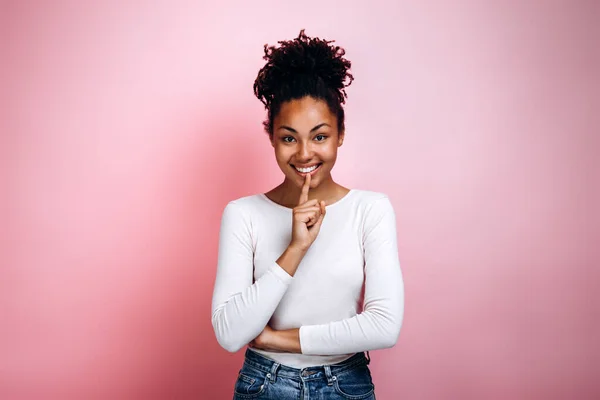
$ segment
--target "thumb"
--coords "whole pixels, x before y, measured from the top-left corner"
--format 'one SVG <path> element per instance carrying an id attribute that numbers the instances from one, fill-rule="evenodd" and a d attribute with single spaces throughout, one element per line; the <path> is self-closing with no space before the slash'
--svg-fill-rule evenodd
<path id="1" fill-rule="evenodd" d="M 315 227 L 317 231 L 319 231 L 323 221 L 326 214 L 325 200 L 320 202 L 321 213 L 319 217 L 313 226 L 314 229 Z"/>

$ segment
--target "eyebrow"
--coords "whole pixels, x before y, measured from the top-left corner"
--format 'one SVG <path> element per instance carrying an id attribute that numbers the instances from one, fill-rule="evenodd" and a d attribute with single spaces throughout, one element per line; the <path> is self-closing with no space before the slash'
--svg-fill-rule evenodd
<path id="1" fill-rule="evenodd" d="M 326 123 L 322 123 L 317 125 L 310 130 L 311 133 L 315 131 L 324 126 L 330 127 L 330 125 Z M 296 130 L 290 127 L 285 125 L 281 125 L 278 129 L 284 129 L 294 133 L 298 133 Z"/>

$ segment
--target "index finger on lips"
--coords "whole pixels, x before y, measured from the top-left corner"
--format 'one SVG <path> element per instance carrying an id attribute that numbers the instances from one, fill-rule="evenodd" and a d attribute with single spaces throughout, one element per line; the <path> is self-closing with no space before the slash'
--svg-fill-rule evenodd
<path id="1" fill-rule="evenodd" d="M 305 182 L 302 188 L 299 200 L 299 205 L 304 203 L 308 201 L 308 194 L 310 185 L 311 177 L 310 173 L 307 173 L 305 177 Z"/>

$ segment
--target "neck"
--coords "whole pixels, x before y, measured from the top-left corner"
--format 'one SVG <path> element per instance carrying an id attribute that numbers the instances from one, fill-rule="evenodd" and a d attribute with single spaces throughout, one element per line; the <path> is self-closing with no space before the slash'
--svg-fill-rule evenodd
<path id="1" fill-rule="evenodd" d="M 333 181 L 332 177 L 330 175 L 327 180 L 322 181 L 317 188 L 310 189 L 308 195 L 308 200 L 316 199 L 328 201 L 331 197 L 335 197 L 336 191 L 339 185 Z M 280 197 L 281 203 L 294 206 L 297 205 L 298 199 L 300 197 L 301 187 L 296 186 L 296 184 L 286 179 L 279 187 Z"/>

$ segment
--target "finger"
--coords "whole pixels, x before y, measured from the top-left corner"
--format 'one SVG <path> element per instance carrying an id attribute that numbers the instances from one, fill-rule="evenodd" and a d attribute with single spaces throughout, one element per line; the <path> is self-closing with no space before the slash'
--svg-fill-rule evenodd
<path id="1" fill-rule="evenodd" d="M 305 181 L 303 186 L 301 192 L 298 205 L 304 203 L 308 201 L 308 195 L 311 178 L 311 176 L 309 172 L 305 177 Z"/>
<path id="2" fill-rule="evenodd" d="M 308 213 L 313 213 L 318 217 L 322 212 L 322 208 L 319 206 L 314 206 L 310 207 L 302 208 L 298 209 L 294 209 L 293 213 L 294 215 L 295 216 L 299 214 Z"/>
<path id="3" fill-rule="evenodd" d="M 323 209 L 320 215 L 317 220 L 314 224 L 315 229 L 318 230 L 319 230 L 321 226 L 325 216 L 326 212 L 325 206 L 325 202 L 323 201 L 321 202 L 322 206 L 322 210 Z"/>
<path id="4" fill-rule="evenodd" d="M 308 200 L 307 202 L 300 204 L 293 209 L 296 209 L 311 206 L 318 206 L 318 200 L 316 199 L 311 199 L 313 200 Z"/>
<path id="5" fill-rule="evenodd" d="M 321 201 L 318 205 L 318 206 L 303 208 L 298 211 L 301 212 L 312 212 L 314 213 L 314 217 L 309 220 L 311 221 L 305 222 L 308 228 L 316 224 L 317 221 L 326 210 L 324 201 Z"/>
<path id="6" fill-rule="evenodd" d="M 321 214 L 321 216 L 317 219 L 313 225 L 312 225 L 314 229 L 318 232 L 319 231 L 323 221 L 323 214 Z"/>
<path id="7" fill-rule="evenodd" d="M 300 212 L 295 214 L 295 219 L 303 223 L 309 223 L 312 219 L 314 224 L 318 218 L 317 214 L 314 210 L 309 212 Z"/>
<path id="8" fill-rule="evenodd" d="M 309 218 L 314 217 L 312 218 L 317 218 L 318 216 L 317 211 L 305 211 L 301 212 L 298 212 L 293 215 L 295 219 L 303 222 L 307 222 Z"/>
<path id="9" fill-rule="evenodd" d="M 318 205 L 303 207 L 298 207 L 293 210 L 294 213 L 302 212 L 306 212 L 313 211 L 320 213 L 322 212 L 322 208 L 321 206 L 317 204 Z"/>
<path id="10" fill-rule="evenodd" d="M 326 205 L 325 201 L 321 201 L 319 204 L 320 208 L 320 212 L 319 219 L 323 219 L 326 213 Z"/>
<path id="11" fill-rule="evenodd" d="M 316 223 L 322 215 L 322 210 L 320 206 L 319 208 L 315 215 L 315 219 L 313 220 L 311 220 L 311 226 L 315 225 Z"/>

